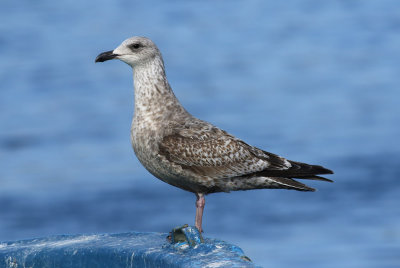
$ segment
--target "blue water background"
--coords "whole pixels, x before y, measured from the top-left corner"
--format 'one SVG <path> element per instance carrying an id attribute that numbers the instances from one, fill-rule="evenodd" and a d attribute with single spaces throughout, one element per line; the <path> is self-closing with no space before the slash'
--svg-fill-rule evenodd
<path id="1" fill-rule="evenodd" d="M 400 267 L 400 82 L 400 2 L 396 0 L 322 1 L 96 1 L 4 0 L 0 5 L 0 241 L 64 234 L 136 231 L 168 232 L 175 226 L 194 222 L 194 195 L 168 185 L 156 179 L 143 168 L 134 155 L 129 142 L 130 123 L 133 112 L 132 74 L 128 65 L 115 61 L 94 65 L 94 58 L 101 52 L 114 49 L 125 39 L 134 35 L 148 36 L 156 42 L 163 54 L 170 83 L 181 102 L 192 114 L 215 124 L 251 144 L 294 160 L 323 165 L 334 170 L 333 184 L 312 181 L 307 184 L 320 189 L 314 193 L 279 190 L 260 190 L 207 196 L 204 220 L 205 235 L 237 244 L 258 264 L 267 267 Z"/>

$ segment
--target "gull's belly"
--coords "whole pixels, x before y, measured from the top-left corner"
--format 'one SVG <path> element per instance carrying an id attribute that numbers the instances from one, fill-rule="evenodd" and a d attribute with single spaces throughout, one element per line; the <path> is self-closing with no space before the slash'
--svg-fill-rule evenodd
<path id="1" fill-rule="evenodd" d="M 134 125 L 131 131 L 131 140 L 132 146 L 137 157 L 143 166 L 153 175 L 159 179 L 169 184 L 191 192 L 204 192 L 208 188 L 213 186 L 214 182 L 208 178 L 200 177 L 186 170 L 182 169 L 182 167 L 169 161 L 158 153 L 159 136 L 154 132 L 148 129 L 145 131 L 139 131 L 143 128 L 135 128 Z"/>

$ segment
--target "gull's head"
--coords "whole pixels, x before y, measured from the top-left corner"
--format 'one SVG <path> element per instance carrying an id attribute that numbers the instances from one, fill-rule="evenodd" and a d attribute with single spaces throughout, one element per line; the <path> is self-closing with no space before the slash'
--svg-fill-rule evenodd
<path id="1" fill-rule="evenodd" d="M 113 59 L 118 59 L 124 62 L 133 67 L 146 62 L 150 61 L 156 57 L 160 56 L 160 52 L 154 43 L 149 39 L 145 37 L 132 37 L 122 42 L 117 48 L 111 51 L 104 52 L 100 54 L 96 57 L 95 62 L 102 62 Z"/>

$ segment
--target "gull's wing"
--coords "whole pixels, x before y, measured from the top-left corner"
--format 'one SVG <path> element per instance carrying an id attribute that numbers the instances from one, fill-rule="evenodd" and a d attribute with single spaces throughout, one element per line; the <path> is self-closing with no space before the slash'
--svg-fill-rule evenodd
<path id="1" fill-rule="evenodd" d="M 195 174 L 215 179 L 238 177 L 251 175 L 256 176 L 279 177 L 292 178 L 296 177 L 305 179 L 328 180 L 314 175 L 319 174 L 333 173 L 332 172 L 320 166 L 309 165 L 297 162 L 290 161 L 277 155 L 263 151 L 257 148 L 251 146 L 220 129 L 210 124 L 199 120 L 199 121 L 190 122 L 174 130 L 174 132 L 164 137 L 162 141 L 159 145 L 160 154 L 164 155 L 168 160 Z"/>
<path id="2" fill-rule="evenodd" d="M 211 133 L 196 133 L 193 135 L 188 135 L 183 131 L 165 137 L 160 145 L 160 153 L 166 157 L 170 161 L 181 166 L 184 169 L 189 170 L 195 174 L 209 177 L 215 179 L 241 176 L 263 170 L 274 165 L 278 168 L 285 168 L 285 160 L 275 160 L 276 163 L 262 160 L 255 156 L 251 150 L 250 146 L 217 129 L 213 129 Z"/>

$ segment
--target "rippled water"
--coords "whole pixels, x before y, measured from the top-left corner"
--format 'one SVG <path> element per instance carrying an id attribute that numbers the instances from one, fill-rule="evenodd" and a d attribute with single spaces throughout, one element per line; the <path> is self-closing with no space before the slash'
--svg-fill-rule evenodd
<path id="1" fill-rule="evenodd" d="M 156 42 L 163 53 L 170 82 L 180 100 L 192 114 L 213 123 L 252 144 L 294 160 L 324 165 L 335 171 L 335 183 L 309 182 L 320 191 L 313 193 L 278 190 L 260 190 L 207 196 L 204 224 L 206 236 L 220 238 L 240 246 L 257 264 L 269 267 L 400 267 L 400 215 L 399 211 L 400 117 L 399 63 L 400 59 L 400 3 L 396 1 L 220 1 L 216 2 L 176 1 L 122 1 L 89 3 L 68 1 L 25 1 L 2 1 L 0 8 L 0 241 L 58 234 L 135 231 L 168 232 L 171 228 L 194 220 L 194 195 L 155 180 L 139 163 L 130 148 L 129 133 L 133 99 L 131 71 L 126 65 L 116 61 L 94 65 L 94 59 L 98 53 L 115 48 L 124 39 L 133 35 L 146 35 Z"/>

